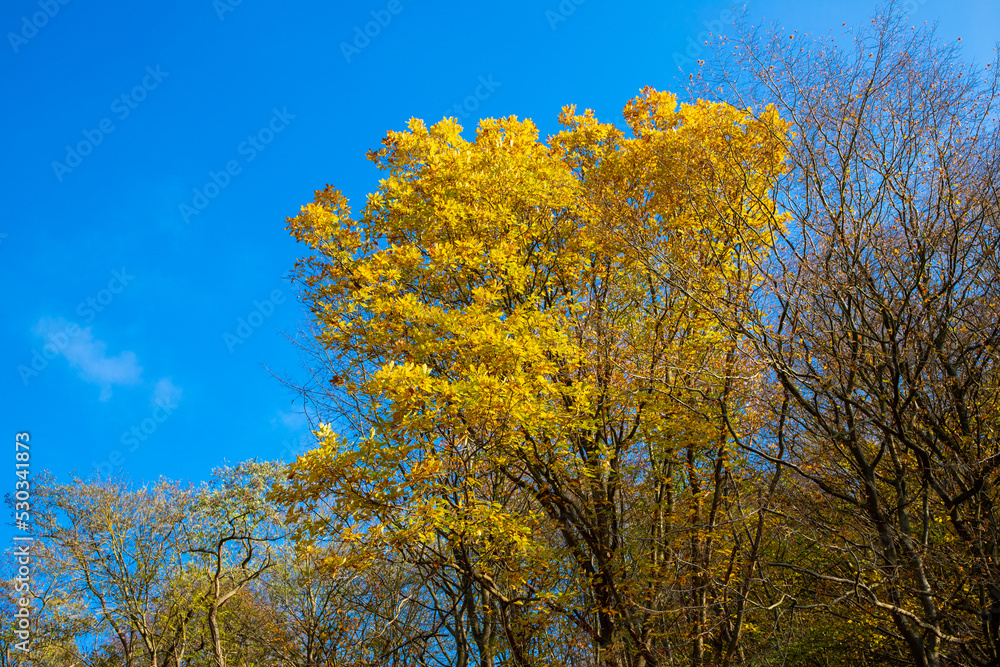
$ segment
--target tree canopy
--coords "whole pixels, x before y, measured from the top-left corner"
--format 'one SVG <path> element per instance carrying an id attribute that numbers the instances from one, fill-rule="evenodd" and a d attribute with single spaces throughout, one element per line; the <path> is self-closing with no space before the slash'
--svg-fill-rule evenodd
<path id="1" fill-rule="evenodd" d="M 639 655 L 637 664 L 659 664 L 667 636 L 721 649 L 740 626 L 732 611 L 710 621 L 711 585 L 728 559 L 742 562 L 746 549 L 713 541 L 723 514 L 744 521 L 735 501 L 760 471 L 734 469 L 730 429 L 753 428 L 748 358 L 742 340 L 725 329 L 701 303 L 753 284 L 748 268 L 760 251 L 776 214 L 769 193 L 783 169 L 786 127 L 773 111 L 757 116 L 722 103 L 679 104 L 671 94 L 648 89 L 625 106 L 626 131 L 567 106 L 559 118 L 564 130 L 540 143 L 534 123 L 513 118 L 482 121 L 472 142 L 450 118 L 430 127 L 415 119 L 406 132 L 392 132 L 370 158 L 387 174 L 356 220 L 341 193 L 328 186 L 288 224 L 292 234 L 318 251 L 297 272 L 331 361 L 330 390 L 338 398 L 339 420 L 319 427 L 320 446 L 294 464 L 286 499 L 310 504 L 327 497 L 336 498 L 336 525 L 329 515 L 311 524 L 312 535 L 335 532 L 351 551 L 336 550 L 331 563 L 364 563 L 387 555 L 446 570 L 462 581 L 464 625 L 503 639 L 489 646 L 480 636 L 458 651 L 475 651 L 483 665 L 499 650 L 514 664 L 565 663 L 573 646 L 551 646 L 543 628 L 558 623 L 610 660 Z M 681 599 L 699 612 L 678 614 Z"/>

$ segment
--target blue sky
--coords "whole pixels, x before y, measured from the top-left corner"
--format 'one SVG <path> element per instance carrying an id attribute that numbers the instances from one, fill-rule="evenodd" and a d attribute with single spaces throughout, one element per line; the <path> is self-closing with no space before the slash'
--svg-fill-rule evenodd
<path id="1" fill-rule="evenodd" d="M 284 221 L 328 182 L 360 204 L 379 176 L 364 156 L 391 129 L 402 129 L 413 115 L 433 121 L 454 114 L 469 129 L 482 116 L 532 117 L 546 134 L 565 103 L 595 109 L 601 119 L 618 121 L 623 103 L 646 85 L 680 92 L 686 77 L 676 63 L 732 3 L 552 0 L 467 3 L 420 0 L 278 3 L 249 0 L 184 0 L 157 4 L 68 0 L 8 0 L 0 14 L 0 69 L 7 102 L 0 110 L 4 138 L 0 232 L 2 434 L 12 443 L 16 432 L 30 431 L 32 472 L 48 469 L 65 481 L 70 474 L 123 473 L 140 482 L 164 476 L 202 481 L 222 462 L 286 456 L 308 437 L 306 425 L 278 376 L 303 377 L 298 353 L 288 339 L 302 328 L 305 317 L 286 278 L 296 258 L 305 253 L 284 231 Z M 962 38 L 966 56 L 988 61 L 1000 32 L 1000 10 L 994 1 L 913 0 L 915 22 L 939 20 L 942 38 Z M 863 20 L 873 7 L 869 2 L 770 1 L 749 3 L 750 17 L 777 21 L 789 29 L 824 32 Z M 13 490 L 14 455 L 11 446 L 9 482 L 0 485 Z"/>

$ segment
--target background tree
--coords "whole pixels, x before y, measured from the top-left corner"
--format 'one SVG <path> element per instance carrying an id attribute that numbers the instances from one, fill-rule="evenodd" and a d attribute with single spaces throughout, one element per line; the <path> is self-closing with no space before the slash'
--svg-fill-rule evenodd
<path id="1" fill-rule="evenodd" d="M 209 634 L 209 642 L 217 667 L 227 667 L 227 653 L 241 648 L 240 644 L 232 645 L 229 652 L 224 645 L 220 616 L 224 608 L 261 577 L 264 572 L 275 565 L 274 544 L 282 539 L 285 532 L 276 508 L 266 500 L 267 493 L 282 473 L 280 465 L 259 463 L 251 461 L 232 468 L 226 467 L 215 470 L 211 483 L 203 486 L 193 499 L 191 516 L 183 527 L 185 545 L 182 550 L 191 555 L 201 591 L 199 596 Z"/>
<path id="2" fill-rule="evenodd" d="M 871 22 L 838 38 L 808 38 L 739 25 L 735 39 L 720 41 L 717 60 L 709 63 L 694 89 L 758 110 L 771 103 L 791 123 L 790 169 L 772 196 L 787 220 L 776 216 L 770 227 L 776 251 L 758 264 L 763 283 L 717 313 L 748 339 L 782 388 L 789 409 L 782 419 L 783 462 L 798 478 L 792 497 L 788 521 L 799 531 L 796 541 L 813 544 L 822 557 L 777 559 L 771 564 L 811 579 L 814 592 L 831 612 L 870 626 L 870 648 L 890 660 L 902 647 L 912 665 L 1000 665 L 1000 591 L 997 587 L 997 366 L 1000 326 L 997 316 L 997 66 L 967 65 L 929 29 L 910 27 L 899 4 L 889 3 Z M 758 455 L 777 458 L 774 440 L 766 447 L 744 443 Z"/>
<path id="3" fill-rule="evenodd" d="M 49 605 L 81 605 L 96 622 L 88 631 L 107 638 L 126 667 L 137 665 L 181 665 L 187 645 L 187 627 L 193 614 L 189 602 L 170 595 L 169 585 L 180 572 L 182 549 L 178 543 L 180 528 L 188 513 L 190 496 L 178 486 L 165 483 L 132 491 L 122 482 L 101 483 L 76 480 L 70 485 L 37 485 L 34 493 L 38 551 L 48 576 L 57 587 L 50 591 Z"/>
<path id="4" fill-rule="evenodd" d="M 274 543 L 282 539 L 285 532 L 275 508 L 263 499 L 282 471 L 281 465 L 249 463 L 216 471 L 212 482 L 195 491 L 167 481 L 136 489 L 117 479 L 60 485 L 46 479 L 35 485 L 36 563 L 37 654 L 56 664 L 76 663 L 90 667 L 197 667 L 224 664 L 230 655 L 241 665 L 268 664 L 280 657 L 284 626 L 264 603 L 268 596 L 257 586 L 262 573 L 276 564 Z"/>

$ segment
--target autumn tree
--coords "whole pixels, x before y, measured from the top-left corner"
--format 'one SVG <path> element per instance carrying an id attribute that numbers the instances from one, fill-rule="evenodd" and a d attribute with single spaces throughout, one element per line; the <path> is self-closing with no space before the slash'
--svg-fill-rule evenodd
<path id="1" fill-rule="evenodd" d="M 284 499 L 303 517 L 318 503 L 330 503 L 337 518 L 310 522 L 312 540 L 351 545 L 350 552 L 329 552 L 329 566 L 364 569 L 397 557 L 444 579 L 424 578 L 424 594 L 445 599 L 459 663 L 648 665 L 729 660 L 740 634 L 738 605 L 720 605 L 721 583 L 741 580 L 748 551 L 734 537 L 746 519 L 734 502 L 744 490 L 734 468 L 730 426 L 754 428 L 746 399 L 752 386 L 744 345 L 698 303 L 740 282 L 740 265 L 766 242 L 766 226 L 776 216 L 767 194 L 782 166 L 784 124 L 774 113 L 757 118 L 724 103 L 679 104 L 668 94 L 648 89 L 625 106 L 627 132 L 567 106 L 560 117 L 564 130 L 542 143 L 533 123 L 512 118 L 482 121 L 472 142 L 450 118 L 431 126 L 414 119 L 406 132 L 391 132 L 370 159 L 387 174 L 356 220 L 341 193 L 328 186 L 288 224 L 292 234 L 316 252 L 298 264 L 297 276 L 314 317 L 325 366 L 319 446 L 294 464 Z M 654 267 L 636 252 L 636 240 L 654 247 L 670 260 Z M 708 218 L 695 212 L 723 197 L 732 211 L 726 218 Z M 662 270 L 686 276 L 685 291 L 658 276 Z M 758 241 L 748 245 L 731 227 L 753 228 Z"/>
<path id="2" fill-rule="evenodd" d="M 82 611 L 96 621 L 84 633 L 71 633 L 49 649 L 95 655 L 111 652 L 126 667 L 142 665 L 180 667 L 186 650 L 189 625 L 194 613 L 190 601 L 171 595 L 169 585 L 181 570 L 180 529 L 189 508 L 189 496 L 180 487 L 167 483 L 132 490 L 122 482 L 89 482 L 78 479 L 67 485 L 53 483 L 36 485 L 34 492 L 38 558 L 43 569 L 38 574 L 48 582 L 47 609 L 77 607 L 75 617 Z M 96 638 L 104 640 L 91 650 L 80 653 L 81 643 Z M 63 632 L 73 617 L 64 616 Z"/>
<path id="3" fill-rule="evenodd" d="M 1000 589 L 998 585 L 998 363 L 1000 348 L 998 309 L 998 205 L 997 62 L 979 66 L 962 62 L 955 46 L 941 42 L 932 29 L 911 27 L 901 4 L 888 3 L 872 21 L 839 37 L 819 38 L 741 25 L 694 81 L 696 90 L 766 114 L 775 107 L 790 124 L 789 172 L 778 180 L 774 200 L 785 218 L 775 217 L 768 228 L 775 250 L 753 266 L 763 276 L 757 288 L 729 299 L 716 315 L 752 344 L 782 392 L 781 437 L 766 443 L 741 443 L 757 455 L 780 461 L 799 481 L 788 490 L 796 511 L 786 517 L 799 543 L 812 542 L 814 557 L 772 558 L 771 566 L 812 585 L 816 603 L 841 618 L 837 625 L 844 634 L 852 620 L 868 627 L 869 647 L 889 662 L 901 649 L 909 665 L 1000 665 Z M 790 611 L 797 602 L 788 588 L 779 605 Z"/>
<path id="4" fill-rule="evenodd" d="M 36 526 L 34 591 L 36 657 L 58 664 L 77 664 L 88 667 L 219 667 L 231 657 L 239 664 L 270 664 L 283 654 L 279 649 L 287 632 L 284 624 L 266 604 L 268 597 L 261 587 L 261 575 L 277 564 L 286 530 L 275 507 L 265 499 L 270 487 L 284 474 L 282 465 L 248 462 L 235 467 L 219 469 L 200 489 L 165 481 L 136 488 L 121 480 L 78 480 L 62 485 L 43 475 L 34 488 Z"/>
<path id="5" fill-rule="evenodd" d="M 222 612 L 269 569 L 275 565 L 275 544 L 283 538 L 285 531 L 276 508 L 266 498 L 268 491 L 282 474 L 280 465 L 250 461 L 235 467 L 225 467 L 215 470 L 212 481 L 203 485 L 192 501 L 191 516 L 182 526 L 184 543 L 180 552 L 191 557 L 195 589 L 202 606 L 209 635 L 209 642 L 216 667 L 227 667 L 227 654 L 238 650 L 240 646 L 225 646 L 221 625 Z"/>

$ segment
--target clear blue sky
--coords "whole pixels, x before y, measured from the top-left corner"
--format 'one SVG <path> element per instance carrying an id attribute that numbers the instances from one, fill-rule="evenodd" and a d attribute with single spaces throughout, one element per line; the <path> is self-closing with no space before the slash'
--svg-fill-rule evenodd
<path id="1" fill-rule="evenodd" d="M 534 118 L 544 132 L 553 131 L 560 106 L 593 107 L 602 119 L 619 121 L 621 106 L 645 85 L 680 91 L 684 79 L 675 60 L 731 3 L 550 0 L 477 3 L 419 0 L 277 3 L 254 0 L 185 0 L 163 3 L 8 0 L 0 12 L 0 67 L 4 89 L 0 258 L 3 318 L 0 324 L 1 432 L 11 445 L 0 466 L 1 489 L 14 489 L 14 433 L 30 431 L 32 471 L 50 470 L 65 481 L 71 473 L 124 472 L 135 480 L 207 478 L 212 467 L 253 457 L 275 458 L 308 435 L 289 393 L 271 374 L 301 376 L 298 354 L 284 336 L 296 334 L 304 318 L 285 277 L 303 252 L 283 230 L 284 221 L 326 183 L 335 184 L 358 204 L 377 183 L 377 173 L 363 156 L 391 129 L 401 129 L 412 115 L 436 121 L 464 102 L 462 124 L 471 129 L 479 117 L 510 115 Z M 967 55 L 988 60 L 1000 31 L 1000 13 L 995 0 L 915 0 L 914 22 L 939 20 L 944 39 L 963 38 Z M 870 2 L 750 2 L 750 16 L 778 21 L 790 29 L 824 32 L 862 20 L 872 9 Z"/>

